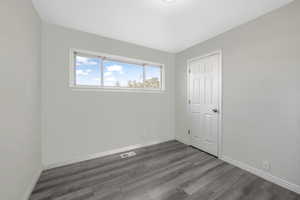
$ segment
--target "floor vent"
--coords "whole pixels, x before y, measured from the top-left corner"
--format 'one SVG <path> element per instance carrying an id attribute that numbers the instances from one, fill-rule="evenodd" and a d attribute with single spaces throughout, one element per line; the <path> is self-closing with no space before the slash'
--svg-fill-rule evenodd
<path id="1" fill-rule="evenodd" d="M 128 152 L 121 154 L 120 155 L 121 158 L 127 158 L 135 156 L 137 154 L 133 151 L 129 152 Z"/>

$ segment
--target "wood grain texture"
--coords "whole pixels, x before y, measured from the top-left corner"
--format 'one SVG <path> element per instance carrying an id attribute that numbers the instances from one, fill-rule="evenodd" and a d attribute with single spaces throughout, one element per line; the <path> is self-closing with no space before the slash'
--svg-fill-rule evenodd
<path id="1" fill-rule="evenodd" d="M 41 176 L 29 200 L 300 200 L 300 196 L 279 186 L 273 184 L 247 172 L 224 162 L 218 159 L 196 149 L 175 141 L 171 141 L 147 147 L 136 149 L 137 156 L 123 159 L 117 154 L 44 171 Z"/>

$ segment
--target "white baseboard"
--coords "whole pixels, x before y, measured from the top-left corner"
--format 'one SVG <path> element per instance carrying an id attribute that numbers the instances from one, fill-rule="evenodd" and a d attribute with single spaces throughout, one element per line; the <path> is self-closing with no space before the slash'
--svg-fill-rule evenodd
<path id="1" fill-rule="evenodd" d="M 116 149 L 98 153 L 87 155 L 88 156 L 79 157 L 69 160 L 61 162 L 50 164 L 44 166 L 44 170 L 52 169 L 54 168 L 63 166 L 75 163 L 89 160 L 106 156 L 114 154 L 132 150 L 133 149 L 149 146 L 165 142 L 170 141 L 173 139 L 167 139 L 169 140 L 155 141 L 142 144 L 137 144 L 124 147 Z"/>
<path id="2" fill-rule="evenodd" d="M 266 180 L 276 184 L 287 189 L 297 193 L 300 194 L 300 186 L 296 184 L 290 182 L 279 177 L 273 175 L 260 169 L 256 168 L 244 163 L 226 156 L 222 156 L 220 159 L 224 161 L 240 168 L 258 176 Z"/>
<path id="3" fill-rule="evenodd" d="M 190 145 L 189 139 L 183 138 L 179 138 L 181 137 L 176 136 L 175 139 L 176 140 L 184 144 L 189 145 Z"/>
<path id="4" fill-rule="evenodd" d="M 41 167 L 34 175 L 26 191 L 25 192 L 23 200 L 29 200 L 31 194 L 37 182 L 38 181 L 41 174 L 43 170 Z"/>

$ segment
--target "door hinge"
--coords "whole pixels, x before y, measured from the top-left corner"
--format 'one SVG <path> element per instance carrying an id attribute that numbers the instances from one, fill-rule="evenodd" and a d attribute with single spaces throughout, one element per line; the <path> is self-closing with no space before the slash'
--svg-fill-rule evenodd
<path id="1" fill-rule="evenodd" d="M 191 100 L 188 100 L 188 104 L 191 104 Z"/>
<path id="2" fill-rule="evenodd" d="M 191 130 L 189 128 L 188 133 L 189 136 L 191 134 Z"/>

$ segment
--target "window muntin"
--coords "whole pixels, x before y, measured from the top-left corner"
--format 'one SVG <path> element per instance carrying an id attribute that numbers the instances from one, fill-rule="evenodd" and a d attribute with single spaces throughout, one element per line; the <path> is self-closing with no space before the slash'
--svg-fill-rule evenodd
<path id="1" fill-rule="evenodd" d="M 72 87 L 84 88 L 125 89 L 132 90 L 130 89 L 139 90 L 163 90 L 163 65 L 126 58 L 116 56 L 98 55 L 94 53 L 88 53 L 77 51 L 72 51 L 71 76 L 70 83 Z"/>

